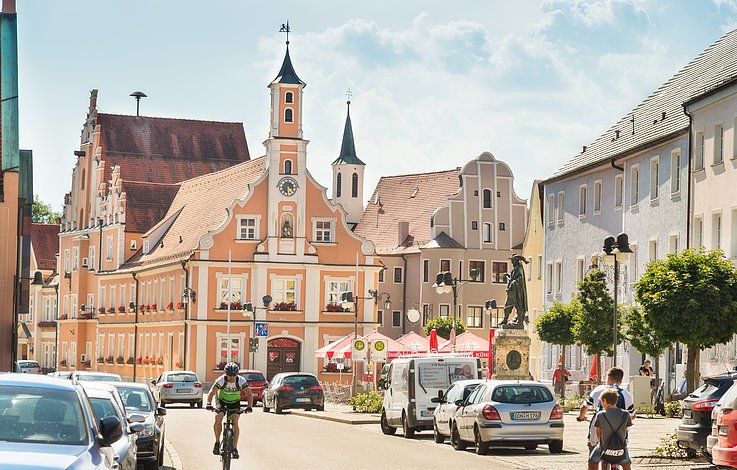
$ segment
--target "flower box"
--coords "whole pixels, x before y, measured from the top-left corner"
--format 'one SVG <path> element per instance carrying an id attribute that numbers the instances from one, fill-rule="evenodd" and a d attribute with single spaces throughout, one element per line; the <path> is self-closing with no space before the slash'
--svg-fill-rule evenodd
<path id="1" fill-rule="evenodd" d="M 154 309 L 154 310 L 156 309 L 151 307 L 154 307 L 151 305 L 147 305 L 146 307 L 146 311 L 152 311 L 152 309 Z"/>
<path id="2" fill-rule="evenodd" d="M 184 305 L 182 301 L 176 303 L 176 307 L 174 307 L 178 310 L 179 310 L 183 309 Z"/>
<path id="3" fill-rule="evenodd" d="M 108 307 L 107 313 L 112 314 L 114 314 L 116 310 L 115 309 L 114 307 L 110 307 L 109 309 Z"/>
<path id="4" fill-rule="evenodd" d="M 91 362 L 92 361 L 88 360 L 84 362 L 84 367 L 89 369 L 90 367 L 91 369 Z"/>
<path id="5" fill-rule="evenodd" d="M 97 359 L 97 363 L 104 363 L 105 358 L 103 357 L 98 357 Z"/>
<path id="6" fill-rule="evenodd" d="M 114 360 L 113 356 L 108 356 L 105 358 L 105 362 L 111 364 L 115 361 Z"/>
<path id="7" fill-rule="evenodd" d="M 163 365 L 164 363 L 163 358 L 160 357 L 155 360 L 155 365 Z"/>
<path id="8" fill-rule="evenodd" d="M 65 367 L 67 366 L 67 361 L 63 359 L 63 360 L 60 361 L 60 366 Z"/>
<path id="9" fill-rule="evenodd" d="M 241 302 L 237 301 L 239 302 L 234 302 L 230 303 L 230 309 L 233 310 L 242 310 L 242 306 Z M 224 310 L 228 309 L 228 303 L 224 302 L 220 302 L 220 309 Z"/>
<path id="10" fill-rule="evenodd" d="M 94 319 L 96 318 L 94 313 L 85 313 L 80 316 L 81 319 Z"/>
<path id="11" fill-rule="evenodd" d="M 136 364 L 138 365 L 142 365 L 143 363 L 143 359 L 140 357 L 139 356 L 136 360 Z"/>
<path id="12" fill-rule="evenodd" d="M 116 363 L 119 364 L 124 364 L 124 358 L 122 356 L 118 356 L 116 359 Z"/>
<path id="13" fill-rule="evenodd" d="M 326 305 L 325 310 L 327 312 L 349 312 L 350 310 L 351 309 L 346 309 L 341 306 L 340 304 L 335 304 L 331 303 Z"/>
<path id="14" fill-rule="evenodd" d="M 280 302 L 275 304 L 274 305 L 272 309 L 272 310 L 277 311 L 297 311 L 297 307 L 295 303 L 293 302 Z"/>
<path id="15" fill-rule="evenodd" d="M 98 313 L 101 314 L 105 314 L 106 312 L 104 307 L 99 307 L 98 309 Z"/>
<path id="16" fill-rule="evenodd" d="M 138 311 L 140 312 L 144 312 L 146 308 L 145 307 L 144 305 L 140 305 L 139 307 L 138 305 Z"/>
<path id="17" fill-rule="evenodd" d="M 57 322 L 55 321 L 39 321 L 37 324 L 37 326 L 42 328 L 49 327 L 55 327 L 57 326 Z"/>
<path id="18" fill-rule="evenodd" d="M 183 361 L 178 361 L 175 365 L 175 367 L 179 369 L 183 368 L 184 365 Z"/>
<path id="19" fill-rule="evenodd" d="M 126 361 L 126 364 L 131 365 L 135 363 L 135 361 L 133 357 L 128 357 Z"/>
<path id="20" fill-rule="evenodd" d="M 158 310 L 157 308 L 157 304 L 152 304 L 149 308 L 149 310 L 157 311 Z"/>
<path id="21" fill-rule="evenodd" d="M 67 319 L 67 315 L 63 314 L 59 315 L 58 319 L 61 320 L 65 320 Z"/>
<path id="22" fill-rule="evenodd" d="M 126 312 L 126 308 L 123 306 L 119 306 L 117 310 L 119 314 L 120 313 L 124 313 Z"/>
<path id="23" fill-rule="evenodd" d="M 170 311 L 174 309 L 174 305 L 173 303 L 169 303 L 166 308 L 168 309 L 166 310 L 170 310 Z"/>

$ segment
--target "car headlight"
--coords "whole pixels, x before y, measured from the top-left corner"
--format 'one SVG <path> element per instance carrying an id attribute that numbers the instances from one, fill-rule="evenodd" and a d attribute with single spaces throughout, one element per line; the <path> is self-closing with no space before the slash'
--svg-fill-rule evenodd
<path id="1" fill-rule="evenodd" d="M 149 424 L 145 425 L 143 430 L 138 433 L 142 437 L 148 437 L 153 436 L 155 432 L 155 428 L 153 424 Z"/>

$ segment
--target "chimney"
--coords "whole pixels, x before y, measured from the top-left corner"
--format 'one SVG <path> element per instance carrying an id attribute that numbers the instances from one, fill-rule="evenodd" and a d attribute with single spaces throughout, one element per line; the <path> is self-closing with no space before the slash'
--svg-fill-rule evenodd
<path id="1" fill-rule="evenodd" d="M 663 110 L 661 120 L 665 120 L 666 118 L 666 112 L 664 111 Z"/>
<path id="2" fill-rule="evenodd" d="M 587 149 L 587 146 L 585 145 L 583 145 L 582 149 L 582 153 L 585 153 Z"/>
<path id="3" fill-rule="evenodd" d="M 14 0 L 2 0 L 2 13 L 9 14 L 15 14 L 16 12 L 16 1 Z"/>
<path id="4" fill-rule="evenodd" d="M 397 245 L 401 245 L 407 238 L 409 234 L 409 222 L 405 221 L 401 221 L 399 222 L 398 223 L 398 241 Z"/>
<path id="5" fill-rule="evenodd" d="M 96 106 L 98 91 L 97 89 L 93 89 L 92 91 L 91 89 L 90 99 L 90 103 L 89 107 L 91 112 L 96 109 Z"/>

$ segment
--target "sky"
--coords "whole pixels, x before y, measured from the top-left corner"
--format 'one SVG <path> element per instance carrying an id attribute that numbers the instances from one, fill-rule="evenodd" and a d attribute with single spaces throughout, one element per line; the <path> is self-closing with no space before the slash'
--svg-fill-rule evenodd
<path id="1" fill-rule="evenodd" d="M 566 0 L 466 1 L 421 0 L 352 2 L 342 0 L 260 2 L 228 0 L 62 0 L 17 0 L 18 17 L 20 136 L 21 147 L 34 150 L 34 192 L 57 211 L 62 208 L 64 193 L 68 193 L 91 89 L 99 89 L 98 109 L 104 113 L 135 114 L 135 100 L 128 94 L 141 90 L 149 96 L 141 101 L 141 115 L 243 123 L 252 159 L 263 155 L 269 116 L 269 83 L 276 77 L 285 53 L 285 36 L 278 32 L 282 23 L 290 22 L 290 53 L 296 73 L 307 85 L 304 94 L 303 138 L 308 139 L 308 169 L 323 186 L 331 186 L 331 162 L 338 157 L 346 111 L 346 90 L 352 90 L 351 116 L 358 157 L 366 163 L 364 200 L 368 200 L 380 176 L 434 171 L 459 167 L 487 150 L 512 168 L 517 196 L 529 199 L 534 179 L 545 179 L 728 30 L 737 29 L 737 0 Z"/>

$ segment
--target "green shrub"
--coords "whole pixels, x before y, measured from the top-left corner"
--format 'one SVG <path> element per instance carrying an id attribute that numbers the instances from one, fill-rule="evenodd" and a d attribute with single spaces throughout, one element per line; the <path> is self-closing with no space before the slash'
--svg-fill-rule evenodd
<path id="1" fill-rule="evenodd" d="M 655 413 L 655 410 L 653 405 L 643 405 L 645 406 L 640 406 L 635 408 L 635 411 L 638 416 L 641 415 L 648 415 L 648 417 L 652 418 Z"/>
<path id="2" fill-rule="evenodd" d="M 669 458 L 687 458 L 687 451 L 678 447 L 676 433 L 673 433 L 661 438 L 661 445 L 655 448 L 655 454 L 660 457 Z"/>
<path id="3" fill-rule="evenodd" d="M 680 417 L 681 414 L 682 404 L 680 400 L 678 401 L 673 401 L 665 403 L 664 407 L 665 411 L 667 417 Z"/>
<path id="4" fill-rule="evenodd" d="M 360 413 L 381 413 L 383 401 L 383 396 L 373 390 L 372 392 L 359 394 L 351 398 L 351 404 L 354 410 Z"/>

